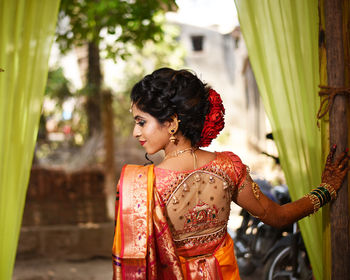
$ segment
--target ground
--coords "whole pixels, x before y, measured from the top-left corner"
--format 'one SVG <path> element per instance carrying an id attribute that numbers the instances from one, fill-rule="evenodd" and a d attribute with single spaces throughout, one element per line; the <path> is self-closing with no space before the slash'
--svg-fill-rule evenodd
<path id="1" fill-rule="evenodd" d="M 110 258 L 92 258 L 94 259 L 80 260 L 73 260 L 35 259 L 17 259 L 14 270 L 13 280 L 89 280 L 107 280 L 112 279 L 112 262 Z M 231 217 L 229 221 L 228 227 L 234 229 L 238 227 L 241 222 L 240 216 L 238 215 L 240 208 L 233 203 L 231 206 Z M 249 280 L 262 279 L 261 271 L 260 270 L 248 277 L 241 277 L 241 280 Z"/>
<path id="2" fill-rule="evenodd" d="M 13 280 L 86 280 L 108 280 L 112 279 L 112 265 L 110 259 L 92 259 L 94 260 L 80 261 L 76 261 L 72 262 L 68 261 L 40 260 L 25 260 L 17 261 L 14 272 Z M 257 271 L 252 275 L 240 278 L 242 280 L 253 280 L 262 279 L 261 271 Z"/>
<path id="3" fill-rule="evenodd" d="M 112 279 L 112 264 L 111 259 L 94 259 L 81 261 L 53 260 L 48 260 L 37 259 L 33 260 L 17 260 L 16 263 L 13 276 L 13 280 L 66 280 L 70 279 L 79 280 L 99 280 Z"/>

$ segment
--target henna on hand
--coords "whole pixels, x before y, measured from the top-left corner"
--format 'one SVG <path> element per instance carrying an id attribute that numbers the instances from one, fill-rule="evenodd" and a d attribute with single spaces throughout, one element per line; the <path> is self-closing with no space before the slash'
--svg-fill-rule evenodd
<path id="1" fill-rule="evenodd" d="M 337 191 L 339 190 L 343 182 L 345 177 L 350 169 L 350 166 L 348 166 L 348 162 L 350 158 L 348 154 L 348 149 L 347 149 L 343 152 L 334 160 L 334 156 L 336 149 L 336 145 L 333 145 L 327 157 L 326 163 L 324 169 L 322 173 L 322 183 L 326 183 L 326 184 L 330 185 Z"/>

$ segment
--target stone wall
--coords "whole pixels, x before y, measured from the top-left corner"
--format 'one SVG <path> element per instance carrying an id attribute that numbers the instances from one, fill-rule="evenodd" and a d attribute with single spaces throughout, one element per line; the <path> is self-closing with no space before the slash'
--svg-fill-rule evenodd
<path id="1" fill-rule="evenodd" d="M 51 258 L 78 259 L 102 256 L 110 256 L 112 243 L 114 222 L 109 219 L 107 214 L 106 199 L 104 191 L 104 175 L 102 171 L 97 169 L 83 170 L 71 173 L 58 169 L 47 169 L 33 166 L 28 188 L 17 255 L 18 258 L 34 258 L 38 257 Z"/>

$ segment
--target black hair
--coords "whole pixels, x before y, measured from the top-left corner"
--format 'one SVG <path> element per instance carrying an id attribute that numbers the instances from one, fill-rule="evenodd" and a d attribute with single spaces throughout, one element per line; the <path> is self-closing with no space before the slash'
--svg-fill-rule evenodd
<path id="1" fill-rule="evenodd" d="M 151 74 L 145 76 L 142 80 L 135 84 L 131 92 L 131 101 L 141 110 L 151 115 L 157 119 L 160 124 L 166 121 L 171 121 L 172 116 L 177 115 L 180 121 L 179 126 L 179 131 L 187 138 L 191 141 L 193 147 L 199 142 L 205 119 L 209 109 L 209 103 L 208 99 L 210 87 L 204 83 L 194 74 L 187 70 L 175 70 L 168 68 L 162 68 L 155 71 Z"/>

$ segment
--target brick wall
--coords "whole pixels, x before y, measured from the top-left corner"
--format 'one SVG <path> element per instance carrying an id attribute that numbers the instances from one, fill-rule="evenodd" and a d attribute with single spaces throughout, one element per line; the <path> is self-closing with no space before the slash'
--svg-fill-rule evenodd
<path id="1" fill-rule="evenodd" d="M 84 170 L 70 173 L 57 169 L 47 169 L 35 167 L 31 170 L 30 182 L 29 182 L 24 213 L 22 225 L 25 226 L 51 225 L 89 223 L 99 223 L 108 221 L 106 209 L 104 189 L 104 173 L 100 170 Z"/>
<path id="2" fill-rule="evenodd" d="M 104 175 L 102 171 L 97 169 L 83 170 L 71 173 L 60 169 L 48 169 L 34 166 L 31 171 L 30 181 L 28 187 L 17 257 L 26 257 L 75 258 L 87 258 L 97 256 L 110 256 L 113 236 L 113 222 L 108 217 L 106 207 L 106 197 L 104 191 Z"/>

